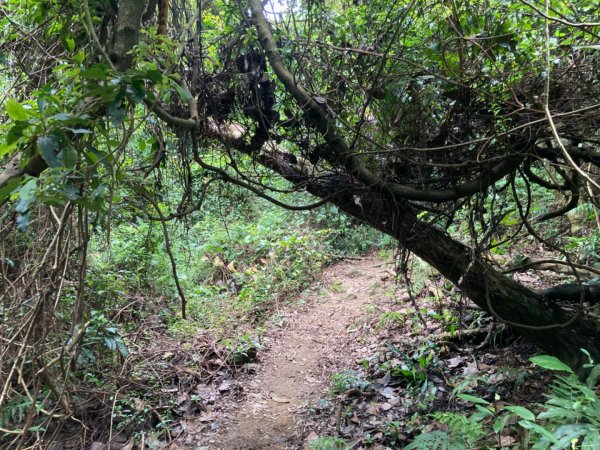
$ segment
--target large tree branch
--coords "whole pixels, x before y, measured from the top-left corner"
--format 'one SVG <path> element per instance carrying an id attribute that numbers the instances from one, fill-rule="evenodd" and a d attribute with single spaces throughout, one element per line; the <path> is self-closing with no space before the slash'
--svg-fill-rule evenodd
<path id="1" fill-rule="evenodd" d="M 449 189 L 435 190 L 436 189 L 420 190 L 413 187 L 385 181 L 366 168 L 357 157 L 353 155 L 346 141 L 337 131 L 336 123 L 331 118 L 326 109 L 321 106 L 306 89 L 296 81 L 293 75 L 284 64 L 264 14 L 261 0 L 249 0 L 250 9 L 252 14 L 252 20 L 257 30 L 259 41 L 265 52 L 272 68 L 278 78 L 311 120 L 313 124 L 322 135 L 329 151 L 328 159 L 343 166 L 346 170 L 360 182 L 378 192 L 392 195 L 396 197 L 420 201 L 443 202 L 455 200 L 483 191 L 497 181 L 517 168 L 523 160 L 525 155 L 507 158 L 503 160 L 495 166 L 483 172 L 476 178 Z"/>
<path id="2" fill-rule="evenodd" d="M 343 211 L 396 238 L 404 247 L 424 260 L 457 286 L 480 307 L 511 326 L 516 331 L 574 366 L 581 365 L 580 356 L 572 351 L 573 340 L 589 342 L 588 348 L 596 357 L 600 356 L 600 336 L 597 332 L 595 322 L 573 311 L 569 312 L 559 308 L 547 308 L 542 300 L 553 295 L 554 291 L 534 292 L 516 281 L 501 274 L 468 247 L 449 236 L 446 232 L 418 219 L 415 213 L 408 203 L 379 195 L 375 192 L 362 186 L 348 176 L 332 175 L 321 178 L 312 177 L 296 169 L 282 151 L 274 151 L 265 155 L 265 165 L 276 171 L 292 182 L 303 185 L 307 191 L 318 197 L 327 198 Z M 570 325 L 576 320 L 579 337 L 575 338 Z"/>

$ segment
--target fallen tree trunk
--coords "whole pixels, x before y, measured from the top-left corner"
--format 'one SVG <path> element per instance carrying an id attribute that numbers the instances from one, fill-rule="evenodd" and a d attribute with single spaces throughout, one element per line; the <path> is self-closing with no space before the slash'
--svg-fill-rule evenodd
<path id="1" fill-rule="evenodd" d="M 547 304 L 544 300 L 544 294 L 530 289 L 496 270 L 470 248 L 454 239 L 444 231 L 417 218 L 415 212 L 408 202 L 380 192 L 376 192 L 355 182 L 348 176 L 333 175 L 319 178 L 310 177 L 294 168 L 287 157 L 281 153 L 272 153 L 263 160 L 264 164 L 318 197 L 327 198 L 340 209 L 367 224 L 397 239 L 400 244 L 432 266 L 454 284 L 477 305 L 511 327 L 516 332 L 579 371 L 587 361 L 580 348 L 587 349 L 596 361 L 600 360 L 600 338 L 595 321 L 586 315 L 582 307 L 572 312 Z"/>
<path id="2" fill-rule="evenodd" d="M 402 245 L 428 263 L 458 287 L 479 306 L 510 326 L 520 334 L 573 367 L 580 368 L 586 362 L 580 348 L 586 348 L 597 361 L 600 357 L 600 338 L 595 321 L 580 312 L 567 312 L 559 308 L 549 308 L 543 300 L 542 294 L 533 291 L 494 269 L 468 247 L 450 237 L 447 233 L 418 219 L 407 203 L 372 194 L 360 194 L 361 206 L 357 205 L 352 194 L 344 193 L 352 190 L 347 186 L 340 189 L 340 193 L 333 202 L 346 212 L 396 238 Z M 326 193 L 313 188 L 313 192 L 322 196 Z"/>

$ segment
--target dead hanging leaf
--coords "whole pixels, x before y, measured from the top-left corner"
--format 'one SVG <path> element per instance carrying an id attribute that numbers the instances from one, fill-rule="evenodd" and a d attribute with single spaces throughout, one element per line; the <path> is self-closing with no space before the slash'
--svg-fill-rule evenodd
<path id="1" fill-rule="evenodd" d="M 234 266 L 233 262 L 231 262 L 227 265 L 227 269 L 231 271 L 232 272 L 236 272 L 236 270 Z"/>
<path id="2" fill-rule="evenodd" d="M 379 405 L 377 404 L 370 404 L 364 411 L 364 413 L 369 415 L 376 416 L 379 414 Z"/>
<path id="3" fill-rule="evenodd" d="M 135 444 L 135 442 L 133 438 L 132 438 L 125 444 L 119 449 L 122 450 L 132 450 Z"/>
<path id="4" fill-rule="evenodd" d="M 390 383 L 391 379 L 391 374 L 390 372 L 386 372 L 386 374 L 382 377 L 376 380 L 377 383 L 380 384 L 385 387 L 386 386 Z"/>
<path id="5" fill-rule="evenodd" d="M 319 435 L 313 431 L 311 431 L 311 432 L 307 437 L 304 441 L 310 444 L 313 440 L 315 440 L 319 438 Z"/>
<path id="6" fill-rule="evenodd" d="M 507 447 L 511 447 L 517 443 L 517 440 L 514 438 L 510 436 L 500 436 L 500 445 L 502 448 Z"/>
<path id="7" fill-rule="evenodd" d="M 398 405 L 400 402 L 400 397 L 393 397 L 388 399 L 388 403 L 392 405 L 393 406 Z"/>
<path id="8" fill-rule="evenodd" d="M 400 302 L 405 302 L 410 300 L 410 295 L 409 293 L 405 291 L 398 294 L 397 301 Z"/>
<path id="9" fill-rule="evenodd" d="M 383 388 L 385 389 L 380 390 L 380 394 L 389 399 L 390 398 L 392 398 L 396 396 L 396 393 L 394 389 L 390 387 Z"/>
<path id="10" fill-rule="evenodd" d="M 168 450 L 182 450 L 182 447 L 175 443 L 171 443 L 168 448 Z"/>
<path id="11" fill-rule="evenodd" d="M 279 396 L 276 394 L 272 394 L 271 397 L 272 400 L 278 403 L 290 403 L 291 400 L 285 397 Z"/>
<path id="12" fill-rule="evenodd" d="M 147 444 L 149 448 L 156 448 L 163 444 L 160 440 L 160 438 L 161 432 L 151 432 L 147 435 L 146 444 Z"/>

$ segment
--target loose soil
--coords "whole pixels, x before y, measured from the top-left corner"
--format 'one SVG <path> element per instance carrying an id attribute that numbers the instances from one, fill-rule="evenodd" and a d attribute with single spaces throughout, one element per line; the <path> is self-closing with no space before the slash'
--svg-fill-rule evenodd
<path id="1" fill-rule="evenodd" d="M 179 442 L 189 448 L 200 448 L 229 450 L 240 449 L 296 449 L 308 447 L 307 436 L 314 437 L 309 422 L 303 419 L 303 414 L 310 405 L 326 394 L 331 375 L 347 368 L 356 367 L 356 360 L 363 356 L 362 335 L 372 313 L 382 304 L 389 303 L 394 286 L 388 263 L 374 258 L 348 260 L 325 269 L 322 278 L 322 282 L 301 294 L 296 306 L 285 313 L 265 334 L 265 349 L 260 353 L 254 372 L 236 380 L 223 382 L 219 388 L 220 394 L 225 394 L 187 425 L 186 438 Z"/>

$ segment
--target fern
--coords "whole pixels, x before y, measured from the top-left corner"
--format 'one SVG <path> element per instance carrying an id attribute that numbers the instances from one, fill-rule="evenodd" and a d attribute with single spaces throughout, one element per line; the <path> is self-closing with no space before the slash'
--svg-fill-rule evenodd
<path id="1" fill-rule="evenodd" d="M 480 440 L 486 436 L 481 424 L 476 420 L 474 415 L 467 417 L 461 414 L 448 412 L 436 412 L 431 415 L 438 422 L 448 426 L 448 431 L 433 431 L 419 435 L 415 439 L 406 449 L 443 450 L 463 450 L 474 447 Z"/>
<path id="2" fill-rule="evenodd" d="M 538 440 L 532 448 L 536 450 L 549 449 L 556 450 L 572 448 L 577 445 L 582 449 L 600 449 L 600 398 L 592 388 L 597 380 L 599 371 L 597 365 L 593 370 L 586 384 L 582 383 L 569 368 L 562 368 L 550 357 L 543 356 L 532 362 L 552 370 L 560 370 L 571 372 L 568 376 L 556 376 L 552 388 L 552 392 L 544 406 L 545 410 L 536 417 L 546 422 L 540 425 L 527 421 L 518 422 L 525 428 L 532 430 L 541 435 Z M 540 359 L 545 364 L 539 364 Z"/>
<path id="3" fill-rule="evenodd" d="M 315 439 L 311 441 L 309 446 L 309 450 L 335 450 L 347 448 L 346 442 L 343 439 L 329 436 L 324 436 Z"/>
<path id="4" fill-rule="evenodd" d="M 405 447 L 405 450 L 450 450 L 450 440 L 447 433 L 440 431 L 433 431 L 431 432 L 423 433 L 417 436 L 409 445 Z"/>
<path id="5" fill-rule="evenodd" d="M 462 414 L 447 412 L 437 412 L 433 414 L 433 418 L 439 422 L 448 426 L 448 432 L 452 442 L 455 442 L 468 448 L 475 446 L 478 441 L 486 435 L 479 420 L 478 421 L 474 414 L 468 417 Z"/>

